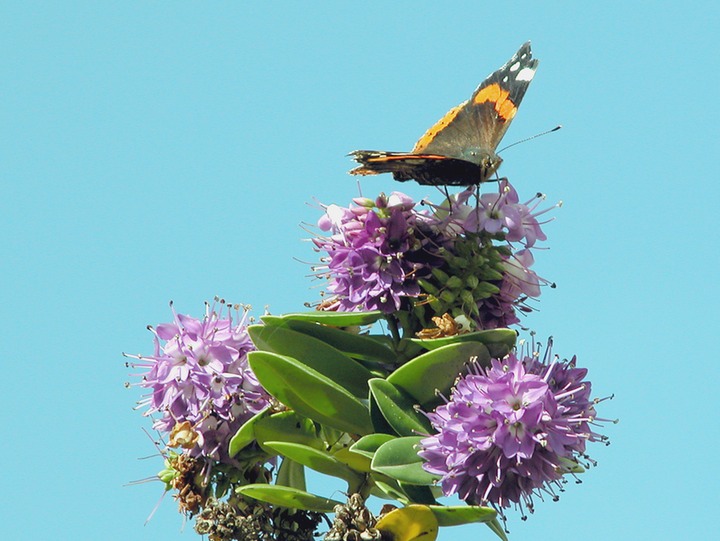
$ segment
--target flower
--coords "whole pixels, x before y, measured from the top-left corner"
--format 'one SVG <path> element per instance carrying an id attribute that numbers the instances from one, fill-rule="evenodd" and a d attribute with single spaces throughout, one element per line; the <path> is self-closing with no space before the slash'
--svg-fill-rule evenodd
<path id="1" fill-rule="evenodd" d="M 404 298 L 418 296 L 421 291 L 417 279 L 427 274 L 433 260 L 439 261 L 434 249 L 427 213 L 420 213 L 414 210 L 415 204 L 408 196 L 399 192 L 394 192 L 388 197 L 382 194 L 374 201 L 364 198 L 354 199 L 354 206 L 345 209 L 333 204 L 327 207 L 325 214 L 317 224 L 322 230 L 330 232 L 330 236 L 313 238 L 317 249 L 327 252 L 326 265 L 322 274 L 330 280 L 328 290 L 337 297 L 338 303 L 334 308 L 341 311 L 380 310 L 390 313 L 400 309 Z"/>
<path id="2" fill-rule="evenodd" d="M 532 496 L 542 491 L 555 495 L 554 487 L 560 488 L 565 474 L 583 470 L 578 462 L 586 457 L 585 450 L 587 441 L 606 441 L 605 437 L 594 432 L 590 426 L 596 420 L 595 401 L 590 399 L 591 383 L 585 380 L 587 370 L 575 367 L 575 357 L 570 361 L 551 360 L 551 343 L 542 362 L 537 356 L 512 354 L 501 360 L 493 359 L 489 367 L 474 366 L 467 375 L 459 380 L 448 401 L 427 415 L 437 433 L 422 439 L 419 455 L 425 459 L 424 470 L 441 476 L 441 485 L 445 495 L 457 494 L 468 503 L 494 506 L 499 509 L 515 504 L 533 510 Z"/>
<path id="3" fill-rule="evenodd" d="M 146 368 L 138 385 L 152 392 L 138 403 L 138 407 L 148 407 L 144 415 L 161 414 L 153 423 L 153 429 L 170 434 L 170 445 L 183 447 L 192 456 L 205 456 L 221 462 L 231 460 L 226 451 L 229 440 L 246 420 L 267 406 L 269 398 L 248 366 L 247 353 L 255 349 L 247 333 L 247 309 L 240 315 L 237 305 L 238 318 L 234 321 L 231 308 L 222 301 L 220 311 L 206 303 L 206 314 L 202 320 L 173 312 L 174 320 L 150 329 L 155 335 L 155 352 L 152 356 L 126 355 L 138 359 L 130 366 Z"/>
<path id="4" fill-rule="evenodd" d="M 388 197 L 382 194 L 375 200 L 357 197 L 349 208 L 328 205 L 317 226 L 330 235 L 313 238 L 317 250 L 326 252 L 322 266 L 316 268 L 319 276 L 328 279 L 328 290 L 332 297 L 321 304 L 321 309 L 343 311 L 380 310 L 388 314 L 401 310 L 411 310 L 420 330 L 429 327 L 433 318 L 447 313 L 452 317 L 467 317 L 478 330 L 505 327 L 519 322 L 516 311 L 530 311 L 525 301 L 540 296 L 540 284 L 545 282 L 530 268 L 533 263 L 531 249 L 537 241 L 546 239 L 537 218 L 549 209 L 536 211 L 543 197 L 539 194 L 526 203 L 520 203 L 517 191 L 506 181 L 501 181 L 497 192 L 476 196 L 474 186 L 451 197 L 441 206 L 422 201 L 427 208 L 421 211 L 411 197 L 396 191 Z"/>
<path id="5" fill-rule="evenodd" d="M 467 233 L 485 232 L 491 235 L 498 235 L 509 242 L 519 242 L 527 248 L 531 248 L 539 240 L 545 241 L 546 237 L 537 218 L 541 215 L 560 205 L 556 205 L 540 211 L 535 210 L 546 197 L 542 194 L 538 193 L 526 203 L 520 203 L 518 194 L 513 186 L 506 179 L 498 182 L 498 193 L 487 193 L 480 196 L 477 201 L 473 201 L 474 187 L 460 193 L 452 202 L 451 212 L 447 215 L 449 220 L 455 224 L 455 228 Z"/>
<path id="6" fill-rule="evenodd" d="M 547 283 L 529 268 L 535 261 L 529 249 L 522 249 L 509 256 L 505 256 L 502 264 L 503 276 L 498 286 L 499 291 L 493 295 L 479 300 L 478 316 L 480 328 L 484 329 L 503 328 L 520 322 L 516 311 L 529 312 L 533 309 L 524 303 L 527 299 L 540 297 L 540 283 Z"/>

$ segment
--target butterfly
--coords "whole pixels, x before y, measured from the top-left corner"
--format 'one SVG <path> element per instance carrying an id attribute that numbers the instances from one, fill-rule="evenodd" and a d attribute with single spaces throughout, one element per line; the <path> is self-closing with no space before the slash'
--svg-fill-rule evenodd
<path id="1" fill-rule="evenodd" d="M 507 63 L 490 75 L 481 83 L 468 100 L 450 110 L 418 140 L 411 152 L 394 152 L 363 150 L 352 151 L 349 155 L 361 165 L 349 172 L 355 175 L 371 175 L 391 172 L 395 180 L 402 181 L 414 180 L 422 185 L 466 186 L 477 185 L 489 180 L 503 161 L 495 152 L 517 111 L 520 103 L 537 70 L 538 60 L 532 58 L 531 46 L 528 40 Z"/>

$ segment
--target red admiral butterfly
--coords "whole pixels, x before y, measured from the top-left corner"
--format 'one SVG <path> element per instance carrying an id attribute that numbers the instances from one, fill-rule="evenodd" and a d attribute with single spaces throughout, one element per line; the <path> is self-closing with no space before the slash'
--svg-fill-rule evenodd
<path id="1" fill-rule="evenodd" d="M 530 42 L 526 42 L 506 64 L 486 78 L 475 91 L 469 100 L 453 108 L 421 137 L 410 153 L 358 150 L 349 154 L 361 165 L 349 172 L 356 175 L 369 175 L 390 172 L 397 181 L 415 180 L 422 185 L 445 185 L 466 186 L 475 185 L 488 181 L 503 161 L 496 153 L 497 146 L 506 132 L 537 69 L 538 59 L 532 59 Z"/>

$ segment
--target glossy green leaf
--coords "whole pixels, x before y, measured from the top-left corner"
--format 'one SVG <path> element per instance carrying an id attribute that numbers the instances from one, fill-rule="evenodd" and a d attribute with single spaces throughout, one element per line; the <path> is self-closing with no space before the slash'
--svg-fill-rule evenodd
<path id="1" fill-rule="evenodd" d="M 372 395 L 384 418 L 397 434 L 401 436 L 411 436 L 419 434 L 428 434 L 433 430 L 428 418 L 414 409 L 416 402 L 411 396 L 385 379 L 379 378 L 372 378 L 369 383 Z"/>
<path id="2" fill-rule="evenodd" d="M 231 439 L 229 445 L 229 455 L 233 457 L 244 448 L 255 440 L 254 425 L 260 420 L 268 415 L 268 409 L 266 408 L 252 417 L 242 425 Z"/>
<path id="3" fill-rule="evenodd" d="M 413 359 L 399 368 L 388 377 L 387 381 L 406 392 L 422 405 L 438 403 L 440 393 L 447 396 L 456 379 L 472 358 L 483 364 L 489 363 L 490 356 L 485 345 L 478 342 L 460 342 L 446 345 L 423 354 Z"/>
<path id="4" fill-rule="evenodd" d="M 252 484 L 239 487 L 235 490 L 238 494 L 279 506 L 304 510 L 327 513 L 332 512 L 336 505 L 341 505 L 342 502 L 325 498 L 294 488 L 275 485 L 263 484 Z"/>
<path id="5" fill-rule="evenodd" d="M 306 490 L 305 473 L 304 466 L 284 456 L 281 463 L 274 484 L 289 487 L 301 490 Z"/>
<path id="6" fill-rule="evenodd" d="M 418 456 L 418 444 L 423 438 L 419 435 L 394 439 L 380 446 L 377 450 L 372 461 L 372 469 L 396 480 L 415 485 L 431 485 L 440 478 L 427 472 L 422 467 L 423 459 Z"/>
<path id="7" fill-rule="evenodd" d="M 427 505 L 438 504 L 431 488 L 428 486 L 415 485 L 402 482 L 398 483 L 404 493 L 406 494 L 410 502 L 417 504 L 423 504 Z"/>
<path id="8" fill-rule="evenodd" d="M 398 435 L 387 422 L 374 397 L 371 392 L 369 399 L 369 412 L 373 428 L 373 432 L 395 436 Z"/>
<path id="9" fill-rule="evenodd" d="M 351 468 L 353 470 L 358 472 L 367 473 L 371 473 L 371 458 L 361 453 L 357 453 L 349 448 L 341 448 L 331 454 L 335 459 Z"/>
<path id="10" fill-rule="evenodd" d="M 360 480 L 360 474 L 352 470 L 347 466 L 333 457 L 329 453 L 310 447 L 299 444 L 280 441 L 274 442 L 266 442 L 265 445 L 273 449 L 278 453 L 296 462 L 321 473 L 346 480 L 350 484 L 357 485 Z"/>
<path id="11" fill-rule="evenodd" d="M 299 414 L 294 411 L 284 411 L 273 414 L 258 421 L 255 425 L 255 436 L 258 443 L 262 446 L 268 441 L 283 441 L 303 444 L 312 447 L 321 449 L 325 446 L 317 434 L 317 429 L 312 420 Z"/>
<path id="12" fill-rule="evenodd" d="M 380 311 L 358 312 L 334 312 L 315 311 L 311 312 L 286 314 L 281 317 L 290 320 L 296 320 L 313 322 L 338 327 L 346 327 L 370 325 L 383 318 L 384 314 Z"/>
<path id="13" fill-rule="evenodd" d="M 369 434 L 361 438 L 351 446 L 351 450 L 356 453 L 362 454 L 371 459 L 372 459 L 377 449 L 383 444 L 395 438 L 396 437 L 388 434 Z"/>
<path id="14" fill-rule="evenodd" d="M 396 355 L 388 345 L 374 338 L 344 330 L 339 328 L 302 320 L 296 320 L 273 316 L 266 316 L 261 319 L 269 326 L 282 326 L 301 333 L 311 336 L 320 340 L 353 358 L 371 362 L 391 364 L 396 362 Z"/>
<path id="15" fill-rule="evenodd" d="M 494 533 L 503 541 L 509 541 L 504 529 L 502 525 L 496 517 L 494 519 L 485 523 L 490 529 Z"/>
<path id="16" fill-rule="evenodd" d="M 502 358 L 510 352 L 516 343 L 517 334 L 514 330 L 508 329 L 492 329 L 477 332 L 436 339 L 409 339 L 414 343 L 419 345 L 425 349 L 430 350 L 436 349 L 452 343 L 463 342 L 479 342 L 485 345 L 493 358 Z"/>
<path id="17" fill-rule="evenodd" d="M 400 358 L 400 365 L 401 365 L 428 351 L 428 349 L 421 346 L 414 342 L 414 339 L 402 339 L 398 345 L 398 351 Z"/>
<path id="18" fill-rule="evenodd" d="M 387 499 L 396 500 L 406 505 L 412 503 L 408 497 L 399 486 L 397 481 L 388 477 L 375 472 L 372 476 L 373 483 L 373 487 L 371 490 L 371 494 L 377 497 Z"/>
<path id="19" fill-rule="evenodd" d="M 271 326 L 286 326 L 287 320 L 282 316 L 266 314 L 262 316 L 261 315 L 260 319 L 264 325 Z"/>
<path id="20" fill-rule="evenodd" d="M 440 526 L 451 526 L 460 525 L 477 522 L 490 522 L 497 516 L 497 512 L 493 509 L 488 507 L 463 505 L 465 506 L 446 506 L 430 505 L 429 507 L 436 517 Z"/>
<path id="21" fill-rule="evenodd" d="M 367 407 L 349 392 L 325 376 L 293 358 L 262 351 L 256 351 L 248 354 L 249 365 L 264 388 L 282 403 L 304 416 L 319 422 L 346 432 L 363 435 L 373 431 Z"/>
<path id="22" fill-rule="evenodd" d="M 355 396 L 359 398 L 366 398 L 368 390 L 367 382 L 373 375 L 359 363 L 330 345 L 314 337 L 284 327 L 261 325 L 248 326 L 248 332 L 253 342 L 259 349 L 276 353 L 282 355 L 290 356 L 330 379 L 346 389 Z"/>

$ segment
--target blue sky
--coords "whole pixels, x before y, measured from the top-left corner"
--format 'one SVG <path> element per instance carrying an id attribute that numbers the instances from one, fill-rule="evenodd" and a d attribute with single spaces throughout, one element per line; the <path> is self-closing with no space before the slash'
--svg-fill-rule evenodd
<path id="1" fill-rule="evenodd" d="M 555 503 L 543 502 L 526 523 L 511 515 L 511 540 L 580 536 L 586 541 L 605 539 L 708 539 L 716 531 L 719 474 L 714 462 L 720 438 L 717 416 L 718 242 L 716 238 L 720 147 L 717 48 L 720 8 L 716 2 L 542 3 L 473 2 L 274 3 L 254 6 L 232 2 L 0 2 L 0 183 L 0 256 L 4 433 L 2 449 L 7 497 L 0 511 L 0 537 L 163 541 L 198 538 L 167 497 L 149 525 L 142 525 L 162 492 L 159 483 L 127 487 L 127 482 L 153 475 L 161 466 L 151 442 L 140 428 L 149 424 L 131 409 L 139 393 L 122 387 L 128 377 L 121 351 L 151 353 L 151 336 L 144 326 L 169 320 L 171 298 L 181 312 L 201 315 L 204 301 L 216 295 L 278 313 L 301 310 L 319 294 L 304 262 L 316 260 L 300 224 L 317 221 L 316 200 L 346 204 L 358 191 L 346 153 L 357 148 L 405 150 L 447 110 L 468 97 L 477 84 L 530 38 L 541 65 L 504 143 L 562 124 L 562 131 L 507 150 L 501 170 L 527 198 L 538 190 L 565 203 L 547 229 L 549 250 L 539 255 L 536 270 L 559 286 L 544 292 L 538 311 L 524 321 L 542 336 L 554 335 L 557 352 L 588 366 L 597 396 L 616 395 L 600 412 L 621 422 L 606 429 L 613 445 L 590 450 L 599 463 Z M 377 177 L 361 181 L 366 196 L 400 188 L 415 197 L 438 196 L 433 190 Z M 440 540 L 493 539 L 484 527 L 443 531 Z"/>

